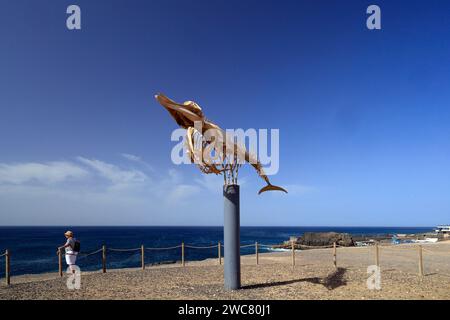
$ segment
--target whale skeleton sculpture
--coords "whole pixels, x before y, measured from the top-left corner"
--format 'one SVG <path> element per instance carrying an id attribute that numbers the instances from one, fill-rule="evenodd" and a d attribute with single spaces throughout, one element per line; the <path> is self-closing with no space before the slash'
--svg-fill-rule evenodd
<path id="1" fill-rule="evenodd" d="M 185 143 L 191 162 L 195 163 L 204 174 L 224 174 L 224 185 L 237 184 L 239 169 L 245 161 L 255 169 L 258 175 L 268 184 L 260 190 L 259 194 L 268 191 L 282 191 L 288 193 L 285 189 L 271 184 L 260 163 L 255 156 L 247 151 L 244 145 L 237 143 L 234 138 L 231 140 L 220 127 L 206 118 L 203 113 L 199 105 L 192 101 L 187 101 L 181 104 L 174 101 L 162 94 L 156 94 L 155 98 L 171 115 L 179 126 L 187 130 Z"/>

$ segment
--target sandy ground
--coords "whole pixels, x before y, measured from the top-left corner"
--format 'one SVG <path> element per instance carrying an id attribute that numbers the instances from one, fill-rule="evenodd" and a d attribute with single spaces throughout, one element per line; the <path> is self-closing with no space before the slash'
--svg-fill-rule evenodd
<path id="1" fill-rule="evenodd" d="M 258 266 L 254 255 L 242 256 L 242 281 L 243 289 L 231 292 L 223 290 L 223 265 L 219 265 L 217 258 L 196 262 L 188 262 L 184 268 L 179 264 L 151 267 L 144 270 L 134 269 L 109 270 L 105 275 L 100 272 L 82 273 L 81 290 L 69 290 L 66 286 L 66 277 L 61 278 L 54 274 L 32 275 L 13 277 L 11 286 L 7 287 L 1 278 L 0 291 L 0 299 L 259 299 L 424 299 L 450 299 L 450 242 L 423 245 L 423 252 L 425 276 L 421 279 L 418 275 L 418 251 L 416 246 L 407 245 L 380 247 L 381 281 L 381 290 L 369 290 L 366 284 L 368 277 L 367 266 L 375 263 L 375 247 L 349 248 L 338 248 L 337 254 L 338 268 L 333 267 L 332 249 L 319 249 L 296 252 L 296 266 L 292 266 L 291 252 L 277 252 L 260 254 Z"/>

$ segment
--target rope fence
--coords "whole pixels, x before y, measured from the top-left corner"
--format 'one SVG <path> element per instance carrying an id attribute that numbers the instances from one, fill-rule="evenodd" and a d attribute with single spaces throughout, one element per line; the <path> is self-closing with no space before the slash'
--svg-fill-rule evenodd
<path id="1" fill-rule="evenodd" d="M 272 248 L 274 245 L 259 244 L 258 242 L 258 246 L 261 247 L 268 247 Z"/>
<path id="2" fill-rule="evenodd" d="M 206 249 L 217 248 L 218 246 L 219 245 L 203 246 L 197 246 L 185 245 L 185 248 L 200 249 Z"/>
<path id="3" fill-rule="evenodd" d="M 125 249 L 121 249 L 109 248 L 106 250 L 113 252 L 132 252 L 136 251 L 141 250 L 141 248 Z"/>
<path id="4" fill-rule="evenodd" d="M 145 248 L 145 250 L 171 250 L 183 247 L 180 245 L 177 246 L 167 247 L 157 247 L 149 248 Z"/>
<path id="5" fill-rule="evenodd" d="M 254 244 L 251 244 L 247 245 L 241 245 L 240 248 L 254 247 L 256 245 Z"/>
<path id="6" fill-rule="evenodd" d="M 424 256 L 429 257 L 433 257 L 437 256 L 450 258 L 450 252 L 442 252 L 434 250 L 431 250 L 422 245 L 395 246 L 385 245 L 381 245 L 376 244 L 373 246 L 369 246 L 369 248 L 374 248 L 374 250 L 369 252 L 370 255 L 373 255 L 374 259 L 376 265 L 380 267 L 380 253 L 384 252 L 393 254 L 394 253 L 401 255 L 402 259 L 405 259 L 412 263 L 417 263 L 418 275 L 421 279 L 426 275 L 424 267 Z M 450 277 L 450 275 L 445 274 L 441 273 L 436 273 L 443 276 Z M 414 254 L 408 256 L 404 254 Z"/>
<path id="7" fill-rule="evenodd" d="M 222 248 L 225 246 L 220 242 L 213 245 L 201 246 L 187 245 L 183 241 L 180 245 L 165 247 L 146 247 L 143 245 L 137 248 L 108 248 L 104 245 L 99 249 L 92 252 L 78 254 L 78 258 L 85 258 L 102 253 L 101 257 L 102 271 L 105 274 L 107 270 L 107 252 L 115 252 L 119 253 L 130 252 L 140 252 L 141 260 L 141 269 L 145 270 L 145 251 L 154 251 L 173 250 L 181 248 L 181 263 L 184 268 L 185 264 L 185 249 L 192 249 L 196 250 L 217 248 L 218 265 L 222 265 Z M 424 256 L 441 256 L 450 257 L 450 252 L 443 252 L 429 249 L 421 245 L 401 246 L 389 246 L 376 244 L 366 247 L 369 260 L 367 262 L 373 261 L 379 268 L 381 264 L 380 257 L 383 252 L 397 253 L 411 253 L 415 251 L 415 256 L 401 256 L 411 261 L 417 262 L 418 274 L 421 279 L 425 276 L 424 267 Z M 251 244 L 246 244 L 240 245 L 240 248 L 249 248 L 254 247 L 255 251 L 256 265 L 259 265 L 259 254 L 261 248 L 273 248 L 284 249 L 291 252 L 292 262 L 294 268 L 296 261 L 296 251 L 298 251 L 294 242 L 290 242 L 290 246 L 286 245 L 282 247 L 268 244 L 261 244 L 256 242 Z M 338 248 L 346 248 L 345 246 L 341 246 L 335 243 L 331 246 L 300 246 L 300 248 L 328 249 L 332 249 L 331 260 L 336 269 L 338 266 Z M 0 254 L 0 258 L 5 257 L 6 280 L 6 284 L 10 286 L 11 270 L 10 265 L 11 255 L 8 249 L 2 254 Z M 64 254 L 61 249 L 58 253 L 58 259 L 59 275 L 63 277 L 62 258 Z M 440 273 L 438 274 L 450 277 L 450 275 Z"/>
<path id="8" fill-rule="evenodd" d="M 11 279 L 10 270 L 10 254 L 9 250 L 5 250 L 5 252 L 4 253 L 0 255 L 0 259 L 1 257 L 5 257 L 5 277 L 6 285 L 9 286 L 10 284 L 10 277 Z"/>
<path id="9" fill-rule="evenodd" d="M 429 253 L 437 255 L 447 256 L 450 254 L 448 253 L 435 251 L 423 248 L 423 251 Z"/>
<path id="10" fill-rule="evenodd" d="M 103 251 L 101 250 L 103 249 L 99 249 L 95 251 L 90 253 L 84 254 L 82 253 L 77 256 L 79 257 L 86 257 L 97 254 Z"/>

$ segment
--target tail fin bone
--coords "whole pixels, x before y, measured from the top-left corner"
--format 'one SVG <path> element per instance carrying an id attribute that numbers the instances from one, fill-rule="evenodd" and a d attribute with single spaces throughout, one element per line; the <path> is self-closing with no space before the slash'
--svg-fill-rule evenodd
<path id="1" fill-rule="evenodd" d="M 260 194 L 267 191 L 281 191 L 287 193 L 289 193 L 286 190 L 281 187 L 269 184 L 263 188 L 257 193 Z"/>

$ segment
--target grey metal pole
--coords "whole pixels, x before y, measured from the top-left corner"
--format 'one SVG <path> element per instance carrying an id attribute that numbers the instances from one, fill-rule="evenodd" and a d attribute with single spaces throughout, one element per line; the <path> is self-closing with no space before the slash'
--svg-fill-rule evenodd
<path id="1" fill-rule="evenodd" d="M 224 286 L 226 290 L 235 290 L 241 288 L 240 263 L 240 216 L 239 185 L 226 185 L 223 190 L 224 202 L 224 271 Z"/>

